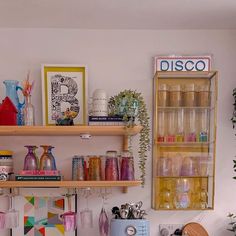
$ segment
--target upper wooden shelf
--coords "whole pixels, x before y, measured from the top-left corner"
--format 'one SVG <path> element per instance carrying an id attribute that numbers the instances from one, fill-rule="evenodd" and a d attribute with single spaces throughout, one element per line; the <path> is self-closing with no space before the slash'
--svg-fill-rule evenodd
<path id="1" fill-rule="evenodd" d="M 72 136 L 85 134 L 89 134 L 93 136 L 119 136 L 134 135 L 138 134 L 141 130 L 143 126 L 135 126 L 132 128 L 128 128 L 124 126 L 0 126 L 0 136 Z"/>

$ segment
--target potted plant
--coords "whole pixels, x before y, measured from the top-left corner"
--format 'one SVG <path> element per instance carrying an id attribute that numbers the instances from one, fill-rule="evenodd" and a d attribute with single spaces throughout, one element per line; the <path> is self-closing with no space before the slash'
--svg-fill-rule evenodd
<path id="1" fill-rule="evenodd" d="M 136 125 L 136 121 L 143 127 L 140 133 L 139 140 L 139 151 L 138 149 L 139 157 L 139 166 L 141 173 L 140 178 L 143 186 L 145 182 L 145 165 L 147 156 L 147 152 L 150 146 L 150 134 L 149 117 L 147 111 L 146 105 L 142 96 L 141 93 L 131 90 L 123 90 L 119 94 L 112 97 L 108 100 L 109 115 L 118 116 L 122 116 L 127 128 L 132 127 Z M 131 136 L 129 137 L 130 141 L 129 149 L 131 152 Z"/>
<path id="2" fill-rule="evenodd" d="M 235 218 L 236 220 L 236 215 L 235 215 L 231 213 L 229 213 L 227 217 L 230 218 L 230 224 L 229 222 L 230 228 L 226 230 L 228 230 L 234 232 L 234 235 L 236 236 L 236 223 Z"/>
<path id="3" fill-rule="evenodd" d="M 233 124 L 233 128 L 235 128 L 236 120 L 236 87 L 233 91 L 234 102 L 233 106 L 234 104 L 234 109 L 232 118 L 231 119 L 231 120 Z"/>

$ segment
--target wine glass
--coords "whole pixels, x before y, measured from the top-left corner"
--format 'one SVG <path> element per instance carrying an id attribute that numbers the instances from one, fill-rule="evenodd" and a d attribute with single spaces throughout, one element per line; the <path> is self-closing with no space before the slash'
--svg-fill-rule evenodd
<path id="1" fill-rule="evenodd" d="M 90 188 L 86 188 L 85 191 L 86 204 L 86 208 L 84 209 L 80 212 L 81 224 L 82 228 L 92 228 L 93 226 L 93 214 L 92 210 L 89 209 L 88 204 L 88 198 L 91 194 L 91 190 Z"/>
<path id="2" fill-rule="evenodd" d="M 100 189 L 100 195 L 102 198 L 102 207 L 99 217 L 99 228 L 100 236 L 108 236 L 109 232 L 109 221 L 104 205 L 105 205 L 105 201 L 107 198 L 108 193 L 106 187 L 104 192 L 103 189 Z"/>
<path id="3" fill-rule="evenodd" d="M 15 210 L 14 203 L 14 199 L 15 195 L 14 193 L 10 193 L 9 195 L 8 193 L 9 201 L 9 208 L 5 213 L 5 228 L 12 229 L 10 228 L 15 228 L 19 226 L 19 211 Z"/>
<path id="4" fill-rule="evenodd" d="M 76 229 L 76 213 L 71 211 L 71 196 L 73 196 L 73 194 L 67 193 L 65 196 L 67 200 L 68 206 L 68 211 L 62 214 L 61 217 L 63 221 L 64 228 L 66 232 L 73 231 Z"/>

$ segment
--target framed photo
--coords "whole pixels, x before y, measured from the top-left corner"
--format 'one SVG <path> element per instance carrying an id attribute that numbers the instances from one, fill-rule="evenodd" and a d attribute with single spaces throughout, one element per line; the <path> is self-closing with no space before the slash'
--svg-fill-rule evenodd
<path id="1" fill-rule="evenodd" d="M 46 125 L 83 125 L 87 124 L 87 101 L 86 103 L 87 95 L 87 71 L 86 66 L 76 65 L 51 65 L 47 64 L 42 66 L 41 70 L 42 76 L 42 93 L 43 115 L 43 124 Z M 57 123 L 60 121 L 61 123 Z"/>

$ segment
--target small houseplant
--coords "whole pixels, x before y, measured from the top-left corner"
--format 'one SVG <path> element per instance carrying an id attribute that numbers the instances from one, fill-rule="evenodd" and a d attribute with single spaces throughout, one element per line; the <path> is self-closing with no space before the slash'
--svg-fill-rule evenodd
<path id="1" fill-rule="evenodd" d="M 230 228 L 226 230 L 228 230 L 234 232 L 234 235 L 236 235 L 236 222 L 235 218 L 236 220 L 236 215 L 235 215 L 231 213 L 229 213 L 227 217 L 230 218 L 230 224 L 229 222 Z"/>
<path id="2" fill-rule="evenodd" d="M 236 122 L 236 87 L 233 91 L 234 102 L 233 106 L 234 106 L 233 116 L 232 116 L 231 120 L 233 124 L 233 128 L 235 128 Z"/>
<path id="3" fill-rule="evenodd" d="M 146 105 L 142 96 L 141 93 L 131 90 L 123 90 L 119 94 L 112 97 L 108 100 L 109 115 L 118 116 L 122 116 L 127 128 L 135 126 L 138 119 L 139 124 L 143 127 L 140 133 L 139 140 L 139 151 L 138 149 L 139 157 L 139 166 L 141 173 L 140 177 L 143 186 L 145 182 L 145 165 L 147 156 L 147 152 L 150 146 L 150 134 L 149 117 L 147 111 Z M 131 145 L 129 145 L 129 149 L 131 149 Z M 131 135 L 129 138 L 131 139 Z"/>

